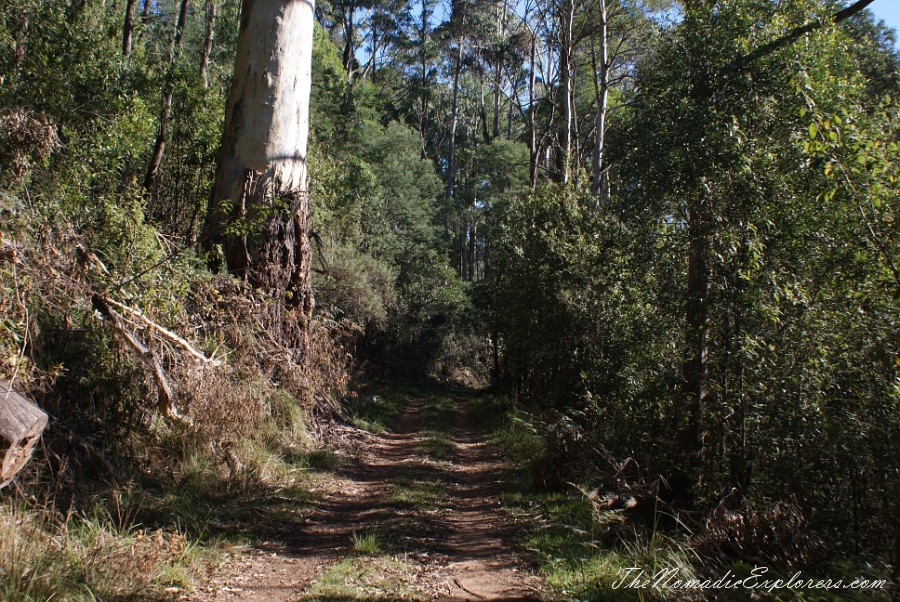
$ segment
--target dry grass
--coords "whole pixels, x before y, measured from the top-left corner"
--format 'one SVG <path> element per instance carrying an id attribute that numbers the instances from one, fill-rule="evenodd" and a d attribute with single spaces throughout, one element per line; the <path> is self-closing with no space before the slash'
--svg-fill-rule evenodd
<path id="1" fill-rule="evenodd" d="M 73 517 L 63 523 L 53 522 L 46 513 L 18 508 L 3 503 L 0 507 L 0 599 L 14 601 L 38 600 L 159 599 L 174 597 L 191 586 L 192 576 L 206 560 L 210 559 L 210 553 L 188 542 L 183 534 L 158 530 L 149 533 L 138 529 L 117 527 L 110 516 L 101 512 L 89 517 Z"/>

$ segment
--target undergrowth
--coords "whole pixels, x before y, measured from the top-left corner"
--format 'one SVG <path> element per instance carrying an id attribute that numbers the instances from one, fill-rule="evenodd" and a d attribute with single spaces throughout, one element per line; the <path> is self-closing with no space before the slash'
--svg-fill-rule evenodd
<path id="1" fill-rule="evenodd" d="M 307 507 L 320 468 L 334 468 L 336 457 L 324 449 L 314 422 L 348 392 L 350 348 L 355 331 L 349 323 L 317 316 L 309 324 L 309 347 L 302 358 L 291 337 L 296 328 L 283 303 L 232 277 L 208 273 L 202 256 L 172 240 L 146 219 L 137 190 L 97 191 L 90 203 L 73 196 L 56 196 L 16 184 L 0 191 L 0 377 L 37 403 L 51 419 L 35 457 L 10 486 L 0 490 L 0 599 L 169 599 L 190 588 L 205 563 L 266 537 L 274 527 Z"/>
<path id="2" fill-rule="evenodd" d="M 698 534 L 665 524 L 668 517 L 655 509 L 649 514 L 605 507 L 601 490 L 589 490 L 588 483 L 571 483 L 562 488 L 547 488 L 541 476 L 547 469 L 540 420 L 501 396 L 485 395 L 471 400 L 472 413 L 516 469 L 508 473 L 507 489 L 503 497 L 506 508 L 528 526 L 522 543 L 533 555 L 550 589 L 561 599 L 606 601 L 651 600 L 757 600 L 764 593 L 759 589 L 674 588 L 665 586 L 676 580 L 710 582 L 729 574 L 733 581 L 750 576 L 755 566 L 721 557 L 717 559 L 708 549 L 724 523 L 714 512 Z M 889 566 L 880 565 L 827 562 L 806 566 L 766 566 L 766 579 L 787 581 L 801 568 L 804 578 L 842 580 L 845 585 L 857 579 L 887 579 Z M 804 601 L 890 599 L 887 587 L 864 589 L 776 589 L 764 592 L 765 598 L 780 601 Z M 766 529 L 772 546 L 779 526 L 767 518 L 772 511 L 727 514 L 749 531 Z M 761 544 L 746 535 L 748 551 Z"/>

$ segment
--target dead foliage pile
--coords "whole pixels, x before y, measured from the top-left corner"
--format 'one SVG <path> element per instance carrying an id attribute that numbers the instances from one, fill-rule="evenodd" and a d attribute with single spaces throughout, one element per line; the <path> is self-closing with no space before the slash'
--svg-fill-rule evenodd
<path id="1" fill-rule="evenodd" d="M 47 122 L 43 117 L 22 109 L 11 109 L 0 112 L 0 166 L 6 166 L 12 170 L 14 179 L 20 178 L 30 167 L 33 161 L 43 159 L 61 147 L 61 142 L 58 136 L 56 126 Z"/>
<path id="2" fill-rule="evenodd" d="M 353 344 L 358 332 L 350 323 L 317 318 L 310 322 L 310 348 L 301 354 L 292 343 L 299 325 L 282 303 L 228 276 L 208 274 L 188 252 L 177 248 L 154 232 L 135 237 L 132 263 L 124 268 L 104 250 L 92 248 L 88 237 L 67 222 L 44 218 L 36 221 L 30 209 L 17 206 L 0 225 L 2 248 L 10 251 L 0 255 L 0 313 L 5 316 L 0 333 L 0 375 L 36 399 L 52 418 L 45 440 L 45 455 L 57 489 L 71 489 L 87 473 L 115 482 L 134 472 L 170 471 L 179 458 L 178 450 L 156 450 L 160 433 L 174 430 L 186 447 L 200 441 L 213 456 L 224 457 L 231 444 L 280 412 L 287 397 L 312 419 L 329 415 L 347 391 Z"/>
<path id="3" fill-rule="evenodd" d="M 756 506 L 736 489 L 721 500 L 707 518 L 702 529 L 692 540 L 695 547 L 709 557 L 723 560 L 732 559 L 759 566 L 770 565 L 793 568 L 808 566 L 820 558 L 825 543 L 812 532 L 796 499 L 788 501 L 766 501 Z"/>
<path id="4" fill-rule="evenodd" d="M 604 483 L 591 491 L 581 490 L 592 507 L 595 522 L 608 523 L 612 512 L 621 520 L 612 521 L 612 525 L 626 525 L 624 521 L 686 533 L 690 547 L 705 557 L 727 564 L 735 560 L 753 565 L 792 568 L 809 566 L 821 560 L 825 545 L 810 527 L 797 499 L 782 501 L 765 499 L 754 503 L 735 488 L 709 512 L 693 508 L 676 494 L 683 488 L 676 477 L 667 479 L 662 475 L 649 476 L 642 473 L 638 464 L 632 457 L 618 462 L 608 451 L 600 449 L 598 454 L 607 460 L 611 469 L 605 473 Z"/>

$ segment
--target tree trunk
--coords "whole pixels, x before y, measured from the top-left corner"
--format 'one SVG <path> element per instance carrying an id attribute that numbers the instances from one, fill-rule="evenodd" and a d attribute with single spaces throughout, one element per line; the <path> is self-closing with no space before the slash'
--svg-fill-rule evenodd
<path id="1" fill-rule="evenodd" d="M 574 51 L 573 46 L 574 6 L 574 0 L 566 0 L 563 4 L 564 13 L 561 17 L 560 62 L 559 66 L 560 76 L 560 86 L 562 93 L 562 106 L 563 120 L 560 145 L 561 149 L 561 163 L 560 170 L 562 183 L 568 183 L 570 179 L 572 159 L 573 104 L 573 55 Z"/>
<path id="2" fill-rule="evenodd" d="M 592 193 L 599 205 L 601 194 L 606 193 L 606 182 L 604 160 L 606 117 L 608 110 L 609 71 L 609 30 L 607 13 L 606 0 L 599 0 L 600 32 L 601 39 L 599 69 L 595 68 L 595 80 L 598 86 L 597 93 L 597 101 L 598 109 L 596 124 L 596 132 L 592 170 Z"/>
<path id="3" fill-rule="evenodd" d="M 455 144 L 456 132 L 458 124 L 458 102 L 459 82 L 462 64 L 462 55 L 463 51 L 461 41 L 459 41 L 453 79 L 452 98 L 452 110 L 448 157 L 448 171 L 446 179 L 446 198 L 448 202 L 454 197 L 455 179 Z"/>
<path id="4" fill-rule="evenodd" d="M 421 5 L 421 22 L 419 46 L 420 46 L 420 72 L 421 76 L 420 89 L 420 96 L 419 132 L 423 142 L 426 138 L 426 127 L 430 89 L 428 86 L 427 50 L 428 22 L 431 13 L 428 9 L 428 4 L 427 0 L 422 0 Z M 423 144 L 423 157 L 424 155 L 424 142 Z"/>
<path id="5" fill-rule="evenodd" d="M 529 172 L 529 183 L 533 191 L 536 188 L 539 157 L 537 140 L 535 87 L 536 83 L 536 36 L 532 34 L 530 42 L 530 53 L 529 94 L 528 126 L 529 134 L 529 153 L 530 157 Z"/>
<path id="6" fill-rule="evenodd" d="M 152 199 L 159 171 L 164 155 L 165 148 L 168 138 L 168 123 L 171 116 L 173 89 L 174 66 L 181 49 L 188 4 L 188 0 L 181 0 L 179 14 L 170 50 L 170 60 L 165 81 L 157 135 L 143 183 L 143 188 L 147 197 Z"/>
<path id="7" fill-rule="evenodd" d="M 206 23 L 206 28 L 204 42 L 200 64 L 200 76 L 203 81 L 204 89 L 208 89 L 208 68 L 214 35 L 214 29 L 217 12 L 217 7 L 214 0 L 207 0 L 205 9 Z"/>
<path id="8" fill-rule="evenodd" d="M 134 20 L 137 2 L 137 0 L 127 0 L 125 12 L 125 19 L 123 29 L 123 40 L 122 51 L 124 56 L 127 57 L 131 54 L 132 46 L 132 40 L 134 28 Z"/>
<path id="9" fill-rule="evenodd" d="M 354 77 L 354 62 L 355 58 L 354 54 L 353 41 L 355 34 L 354 14 L 355 10 L 355 5 L 351 2 L 349 6 L 342 9 L 342 13 L 344 21 L 343 27 L 345 35 L 345 43 L 342 55 L 342 63 L 346 72 L 348 89 L 352 88 Z"/>
<path id="10" fill-rule="evenodd" d="M 170 61 L 174 62 L 180 52 L 189 4 L 189 0 L 181 0 L 179 7 L 179 15 L 176 24 L 175 33 L 169 49 Z"/>
<path id="11" fill-rule="evenodd" d="M 493 116 L 493 131 L 492 129 L 493 138 L 500 138 L 501 116 L 501 95 L 502 91 L 501 66 L 499 58 L 495 71 L 493 86 L 494 86 L 492 102 Z"/>
<path id="12" fill-rule="evenodd" d="M 686 491 L 677 493 L 685 500 L 691 500 L 702 450 L 702 432 L 700 424 L 701 413 L 707 393 L 707 351 L 709 267 L 708 263 L 709 243 L 707 198 L 692 200 L 688 213 L 688 261 L 685 335 L 682 365 L 682 377 L 676 439 L 681 455 L 679 468 L 683 473 Z"/>
<path id="13" fill-rule="evenodd" d="M 306 163 L 314 13 L 313 3 L 287 0 L 244 0 L 233 81 L 227 107 L 225 129 L 218 159 L 215 182 L 203 238 L 207 247 L 221 243 L 227 270 L 272 294 L 275 299 L 285 299 L 297 319 L 300 351 L 304 362 L 307 343 L 307 321 L 313 310 L 313 300 L 309 277 L 311 249 L 308 237 L 308 180 Z"/>
<path id="14" fill-rule="evenodd" d="M 165 148 L 168 137 L 168 123 L 171 115 L 172 99 L 173 95 L 171 91 L 166 91 L 163 97 L 158 126 L 158 131 L 154 146 L 143 183 L 143 188 L 148 197 L 152 198 L 154 194 L 153 189 L 156 183 L 157 178 L 164 155 Z"/>
<path id="15" fill-rule="evenodd" d="M 485 100 L 483 74 L 479 81 L 480 99 L 480 109 L 482 128 L 482 137 L 485 144 L 490 144 L 492 139 L 492 138 L 488 129 L 488 120 L 486 112 L 486 102 Z"/>
<path id="16" fill-rule="evenodd" d="M 12 390 L 12 384 L 0 379 L 0 489 L 4 486 L 21 470 L 31 457 L 34 447 L 47 425 L 48 417 L 41 409 L 21 395 Z"/>
<path id="17" fill-rule="evenodd" d="M 476 243 L 477 231 L 477 227 L 474 215 L 474 207 L 470 213 L 468 233 L 469 237 L 468 244 L 468 281 L 474 283 L 477 278 L 477 256 L 476 251 L 477 247 Z"/>

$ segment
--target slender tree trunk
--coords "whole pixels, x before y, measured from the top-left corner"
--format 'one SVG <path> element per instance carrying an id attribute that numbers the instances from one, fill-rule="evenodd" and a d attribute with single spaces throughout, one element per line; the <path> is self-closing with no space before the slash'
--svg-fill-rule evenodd
<path id="1" fill-rule="evenodd" d="M 493 138 L 500 138 L 501 116 L 501 96 L 502 92 L 501 87 L 502 83 L 501 74 L 501 67 L 499 59 L 495 72 L 493 98 L 492 106 L 493 112 Z"/>
<path id="2" fill-rule="evenodd" d="M 174 65 L 177 60 L 181 50 L 184 28 L 187 14 L 188 0 L 181 0 L 179 14 L 170 50 L 170 61 L 165 80 L 162 103 L 158 126 L 158 132 L 143 183 L 143 187 L 146 195 L 151 198 L 153 197 L 159 171 L 163 159 L 168 136 L 168 123 L 171 116 L 173 89 Z"/>
<path id="3" fill-rule="evenodd" d="M 469 224 L 468 259 L 468 280 L 471 282 L 475 282 L 477 275 L 477 258 L 476 251 L 477 247 L 476 243 L 477 231 L 477 227 L 474 215 L 474 202 L 470 214 Z"/>
<path id="4" fill-rule="evenodd" d="M 530 187 L 534 190 L 536 186 L 538 169 L 539 156 L 537 139 L 535 85 L 536 85 L 536 36 L 532 35 L 531 39 L 530 50 L 529 99 L 528 121 L 529 139 L 529 153 L 530 157 L 529 170 L 529 179 Z"/>
<path id="5" fill-rule="evenodd" d="M 455 178 L 456 165 L 455 167 L 455 144 L 456 132 L 458 124 L 458 102 L 459 82 L 462 64 L 462 56 L 463 52 L 461 40 L 458 45 L 457 55 L 454 70 L 452 92 L 452 110 L 448 157 L 448 171 L 446 179 L 446 198 L 449 202 L 454 196 Z"/>
<path id="6" fill-rule="evenodd" d="M 595 81 L 598 85 L 597 96 L 597 102 L 598 108 L 596 124 L 596 132 L 592 168 L 592 193 L 599 205 L 601 194 L 606 192 L 604 157 L 606 125 L 606 117 L 608 109 L 609 69 L 609 30 L 607 13 L 606 0 L 599 0 L 600 34 L 601 39 L 599 69 L 595 68 Z"/>
<path id="7" fill-rule="evenodd" d="M 574 0 L 565 0 L 563 4 L 564 12 L 561 16 L 560 41 L 560 60 L 559 65 L 563 120 L 560 143 L 562 156 L 560 169 L 562 183 L 568 183 L 571 175 L 572 153 L 573 109 L 573 48 Z"/>
<path id="8" fill-rule="evenodd" d="M 126 57 L 130 56 L 132 49 L 132 41 L 134 28 L 134 24 L 137 0 L 127 0 L 126 4 L 124 25 L 123 28 L 123 34 L 122 51 L 124 56 Z"/>
<path id="9" fill-rule="evenodd" d="M 355 34 L 354 13 L 355 9 L 355 5 L 351 3 L 350 6 L 343 9 L 345 39 L 345 43 L 342 55 L 342 61 L 347 77 L 347 85 L 348 89 L 352 88 L 354 76 L 354 71 L 353 64 L 354 60 L 353 43 L 353 38 Z"/>
<path id="10" fill-rule="evenodd" d="M 507 115 L 506 140 L 512 140 L 512 133 L 514 113 L 514 103 L 509 100 L 507 108 Z M 517 88 L 513 83 L 512 88 L 512 93 L 511 98 L 518 98 L 518 92 Z"/>
<path id="11" fill-rule="evenodd" d="M 493 138 L 500 138 L 500 132 L 501 116 L 500 118 L 502 87 L 502 74 L 503 58 L 502 54 L 498 53 L 496 59 L 493 82 L 493 101 L 492 105 L 493 111 Z M 503 0 L 502 6 L 497 18 L 496 29 L 501 39 L 505 39 L 507 35 L 506 26 L 506 22 L 508 10 L 508 0 Z"/>
<path id="12" fill-rule="evenodd" d="M 200 64 L 200 76 L 203 81 L 204 89 L 208 89 L 208 69 L 214 36 L 215 22 L 217 14 L 217 7 L 214 0 L 206 0 L 205 12 L 206 24 L 206 28 L 203 47 Z"/>
<path id="13" fill-rule="evenodd" d="M 677 492 L 684 500 L 691 500 L 693 485 L 696 481 L 703 441 L 700 419 L 707 394 L 707 348 L 709 276 L 709 228 L 708 199 L 697 198 L 692 201 L 688 211 L 688 250 L 686 315 L 682 365 L 680 401 L 676 438 L 682 456 L 680 460 L 685 491 Z"/>
<path id="14" fill-rule="evenodd" d="M 294 326 L 285 336 L 298 352 L 297 362 L 305 362 L 308 348 L 308 320 L 314 307 L 309 278 L 311 251 L 308 235 L 308 182 L 306 162 L 314 14 L 313 3 L 288 0 L 245 0 L 243 4 L 233 80 L 227 107 L 225 128 L 217 165 L 215 182 L 203 238 L 207 249 L 221 243 L 227 270 L 272 294 L 273 298 L 286 300 Z"/>
<path id="15" fill-rule="evenodd" d="M 429 14 L 427 7 L 427 0 L 422 0 L 421 13 L 420 46 L 420 59 L 421 87 L 420 91 L 421 99 L 421 104 L 419 118 L 419 130 L 420 136 L 424 141 L 426 134 L 427 113 L 430 90 L 428 86 L 427 51 L 428 22 Z"/>
<path id="16" fill-rule="evenodd" d="M 480 107 L 482 127 L 482 136 L 485 144 L 490 144 L 492 138 L 488 128 L 488 120 L 486 112 L 486 104 L 484 92 L 485 85 L 484 87 L 483 76 L 479 82 L 480 100 Z"/>
<path id="17" fill-rule="evenodd" d="M 169 48 L 170 61 L 174 63 L 177 57 L 180 52 L 189 4 L 189 0 L 181 0 L 179 7 L 179 15 L 176 24 L 175 33 Z"/>
<path id="18" fill-rule="evenodd" d="M 143 188 L 146 194 L 152 197 L 154 194 L 154 189 L 160 168 L 164 155 L 165 148 L 168 137 L 168 125 L 171 113 L 172 101 L 173 92 L 169 90 L 164 93 L 158 126 L 158 132 L 143 183 Z"/>

